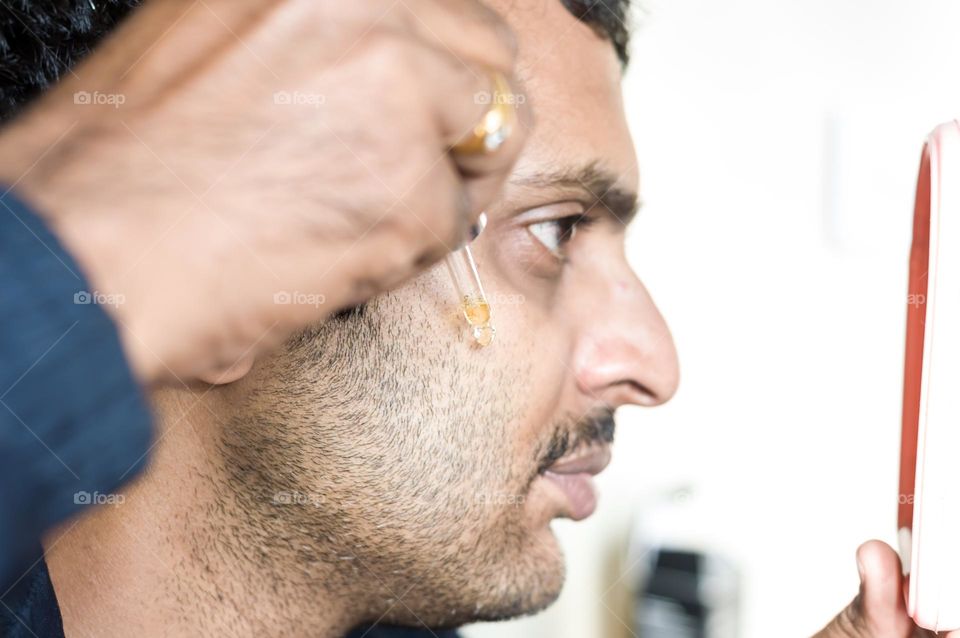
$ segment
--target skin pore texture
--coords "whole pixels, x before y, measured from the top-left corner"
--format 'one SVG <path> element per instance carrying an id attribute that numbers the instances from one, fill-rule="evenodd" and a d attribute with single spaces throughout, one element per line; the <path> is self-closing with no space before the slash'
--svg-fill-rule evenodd
<path id="1" fill-rule="evenodd" d="M 623 256 L 624 225 L 639 179 L 620 94 L 621 69 L 612 45 L 554 1 L 492 2 L 517 32 L 520 74 L 537 123 L 502 197 L 488 210 L 489 226 L 473 245 L 498 335 L 489 348 L 473 347 L 456 306 L 456 296 L 442 264 L 358 309 L 298 335 L 235 382 L 156 391 L 157 441 L 149 471 L 123 491 L 123 504 L 96 508 L 46 538 L 47 559 L 69 637 L 130 635 L 339 636 L 352 626 L 376 621 L 438 627 L 536 612 L 556 600 L 564 579 L 563 559 L 549 521 L 572 514 L 564 494 L 541 474 L 550 462 L 584 446 L 613 440 L 612 410 L 627 404 L 655 406 L 671 398 L 678 381 L 676 354 L 665 322 Z"/>

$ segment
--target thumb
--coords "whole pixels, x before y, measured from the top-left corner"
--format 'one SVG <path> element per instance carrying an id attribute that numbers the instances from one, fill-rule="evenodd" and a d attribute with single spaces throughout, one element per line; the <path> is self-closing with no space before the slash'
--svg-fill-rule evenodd
<path id="1" fill-rule="evenodd" d="M 880 541 L 875 540 L 864 543 L 857 550 L 857 563 L 860 574 L 860 590 L 856 598 L 821 631 L 813 638 L 910 638 L 921 635 L 907 614 L 902 592 L 902 575 L 899 558 L 892 548 Z"/>

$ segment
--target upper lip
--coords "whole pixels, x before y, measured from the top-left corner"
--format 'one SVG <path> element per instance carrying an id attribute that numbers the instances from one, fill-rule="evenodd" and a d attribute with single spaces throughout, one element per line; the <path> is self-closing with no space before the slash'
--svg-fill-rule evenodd
<path id="1" fill-rule="evenodd" d="M 597 443 L 579 448 L 568 454 L 558 459 L 545 470 L 560 474 L 572 474 L 587 473 L 593 475 L 600 473 L 608 464 L 611 458 L 611 452 L 610 445 L 605 443 Z"/>

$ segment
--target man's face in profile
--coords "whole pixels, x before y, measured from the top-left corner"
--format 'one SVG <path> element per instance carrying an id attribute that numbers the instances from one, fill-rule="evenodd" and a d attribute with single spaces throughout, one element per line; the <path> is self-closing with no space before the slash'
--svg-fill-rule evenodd
<path id="1" fill-rule="evenodd" d="M 171 392 L 158 398 L 165 440 L 143 487 L 198 494 L 194 556 L 202 561 L 239 561 L 276 577 L 273 589 L 308 588 L 324 600 L 341 600 L 364 619 L 441 626 L 532 612 L 554 601 L 563 583 L 563 559 L 549 525 L 552 518 L 588 515 L 592 498 L 582 475 L 601 469 L 613 433 L 612 410 L 623 404 L 657 405 L 674 394 L 678 372 L 673 344 L 663 320 L 623 256 L 624 231 L 638 187 L 638 172 L 620 98 L 621 68 L 612 45 L 554 1 L 497 6 L 518 33 L 521 80 L 537 124 L 502 197 L 488 211 L 489 225 L 473 247 L 498 333 L 490 348 L 473 346 L 456 305 L 456 295 L 443 264 L 355 312 L 299 335 L 237 382 L 211 391 L 203 400 L 207 408 L 191 409 Z M 209 426 L 179 429 L 181 419 L 210 421 Z M 185 455 L 183 437 L 190 438 L 197 453 Z"/>

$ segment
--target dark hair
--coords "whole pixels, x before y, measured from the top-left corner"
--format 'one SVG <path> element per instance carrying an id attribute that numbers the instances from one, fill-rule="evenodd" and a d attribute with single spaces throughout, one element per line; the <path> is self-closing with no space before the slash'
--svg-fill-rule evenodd
<path id="1" fill-rule="evenodd" d="M 4 0 L 0 5 L 0 121 L 6 120 L 60 77 L 94 48 L 101 39 L 116 27 L 132 8 L 140 4 L 140 0 Z"/>
<path id="2" fill-rule="evenodd" d="M 9 119 L 24 105 L 57 80 L 95 47 L 100 40 L 117 26 L 130 11 L 140 4 L 140 0 L 5 0 L 0 3 L 0 122 Z M 628 61 L 629 31 L 625 23 L 630 0 L 561 0 L 566 8 L 579 19 L 590 25 L 597 33 L 611 41 L 623 65 Z"/>
<path id="3" fill-rule="evenodd" d="M 623 67 L 627 66 L 629 59 L 629 45 L 630 31 L 627 23 L 630 0 L 561 0 L 565 7 L 575 16 L 592 27 L 600 36 L 608 38 L 612 43 Z"/>

